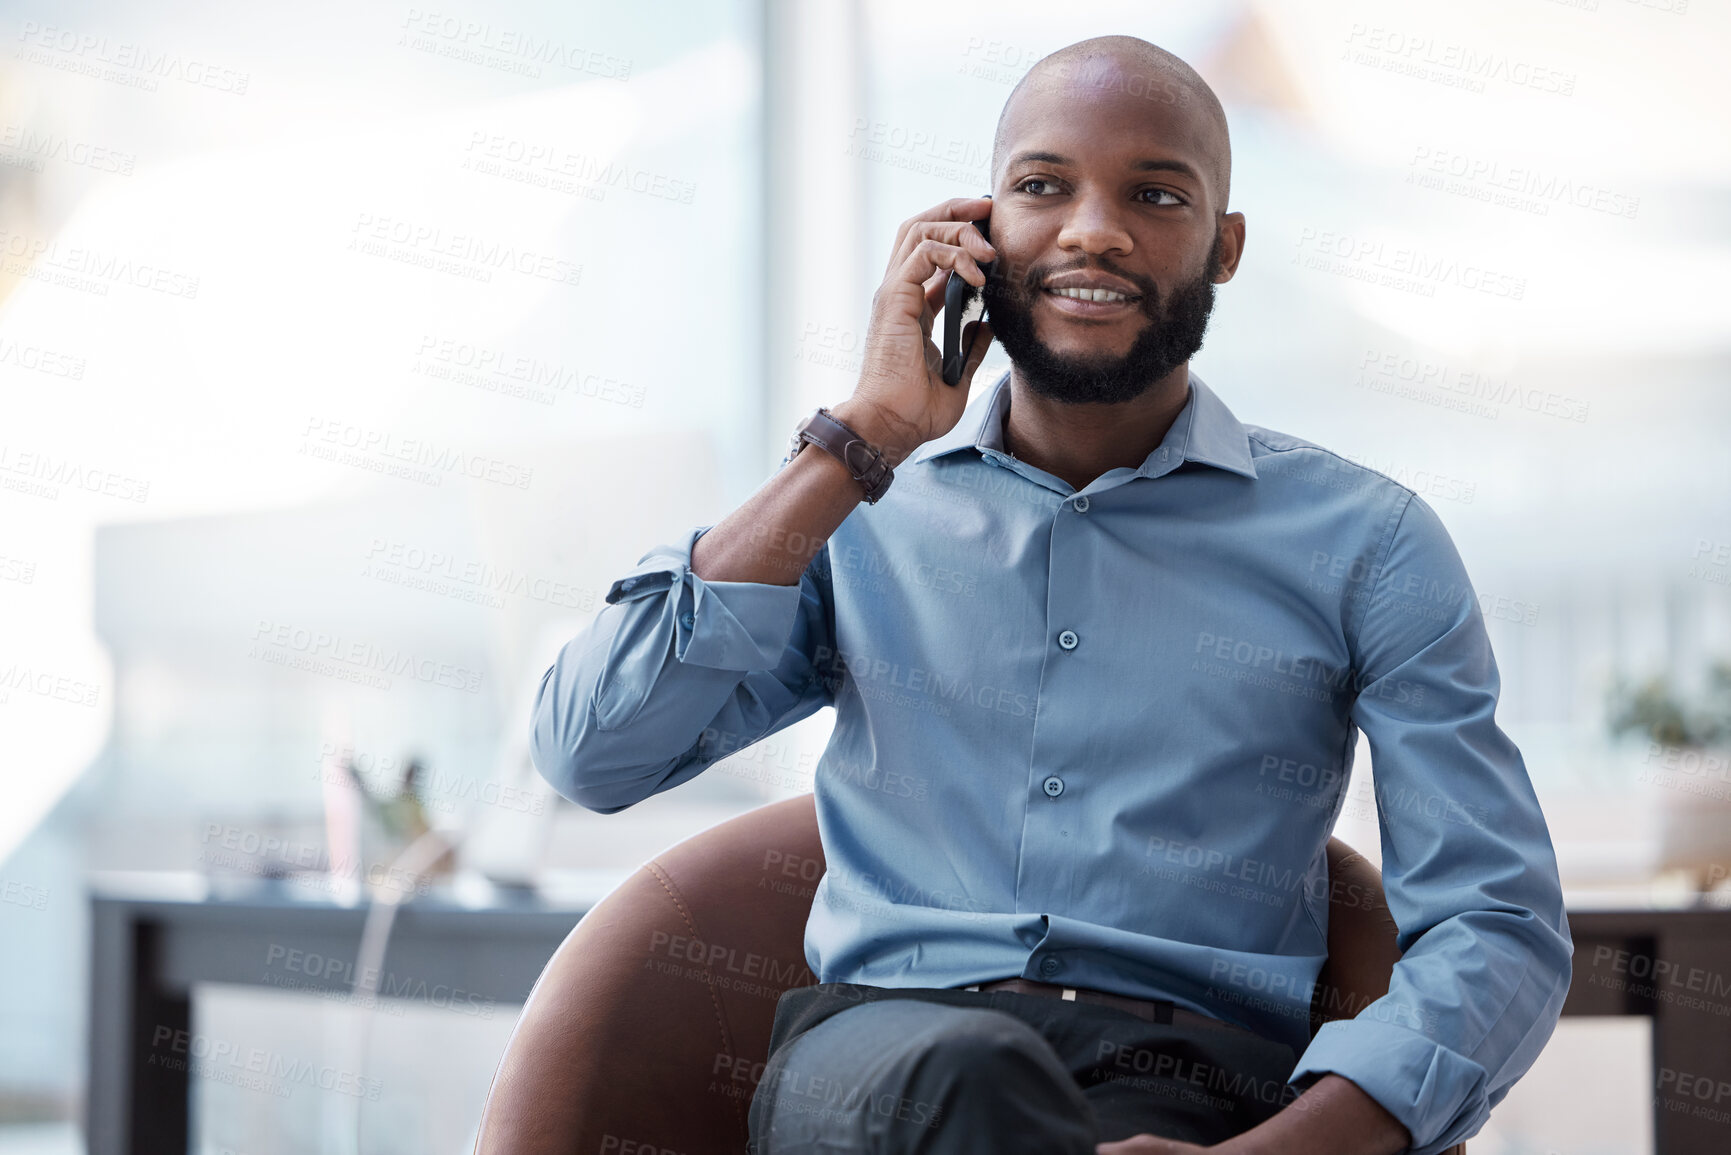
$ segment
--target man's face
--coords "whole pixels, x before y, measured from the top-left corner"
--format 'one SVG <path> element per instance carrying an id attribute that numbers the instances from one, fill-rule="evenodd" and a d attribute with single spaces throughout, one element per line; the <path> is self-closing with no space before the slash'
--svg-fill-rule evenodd
<path id="1" fill-rule="evenodd" d="M 1214 131 L 1194 94 L 1173 82 L 1134 76 L 1127 65 L 1101 59 L 1021 93 L 1010 111 L 990 223 L 990 237 L 1000 256 L 984 290 L 994 332 L 1030 388 L 1067 402 L 1118 402 L 1130 400 L 1188 360 L 1199 348 L 1212 309 L 1215 283 L 1231 279 L 1242 244 L 1242 216 L 1220 214 Z"/>

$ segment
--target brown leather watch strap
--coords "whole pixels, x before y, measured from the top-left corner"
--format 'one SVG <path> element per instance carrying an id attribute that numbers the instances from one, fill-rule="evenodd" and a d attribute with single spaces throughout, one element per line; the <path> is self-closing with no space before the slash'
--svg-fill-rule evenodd
<path id="1" fill-rule="evenodd" d="M 885 493 L 894 479 L 894 472 L 880 450 L 868 442 L 850 427 L 836 418 L 825 408 L 820 407 L 801 422 L 795 431 L 789 447 L 788 460 L 792 459 L 809 442 L 830 453 L 846 465 L 852 477 L 863 486 L 867 503 L 875 504 Z"/>

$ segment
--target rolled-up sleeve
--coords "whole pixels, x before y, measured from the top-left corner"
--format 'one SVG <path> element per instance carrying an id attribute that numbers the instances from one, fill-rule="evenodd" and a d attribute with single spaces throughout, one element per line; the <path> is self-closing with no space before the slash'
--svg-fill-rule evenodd
<path id="1" fill-rule="evenodd" d="M 1389 993 L 1352 1018 L 1324 1024 L 1302 1056 L 1291 1080 L 1299 1087 L 1328 1071 L 1352 1080 L 1408 1128 L 1414 1155 L 1430 1155 L 1474 1134 L 1538 1055 L 1554 1029 L 1570 982 L 1572 947 L 1551 838 L 1520 752 L 1494 719 L 1500 683 L 1480 607 L 1455 547 L 1432 508 L 1410 494 L 1394 522 L 1357 617 L 1353 720 L 1370 740 L 1382 847 L 1384 884 L 1403 956 L 1394 968 Z"/>
<path id="2" fill-rule="evenodd" d="M 715 761 L 830 704 L 827 682 L 819 677 L 810 655 L 831 636 L 825 557 L 814 559 L 797 586 L 703 580 L 690 570 L 692 548 L 709 525 L 645 554 L 634 569 L 613 582 L 595 619 L 562 649 L 540 684 L 533 709 L 531 756 L 538 771 L 564 796 L 599 813 L 613 813 L 692 778 Z"/>

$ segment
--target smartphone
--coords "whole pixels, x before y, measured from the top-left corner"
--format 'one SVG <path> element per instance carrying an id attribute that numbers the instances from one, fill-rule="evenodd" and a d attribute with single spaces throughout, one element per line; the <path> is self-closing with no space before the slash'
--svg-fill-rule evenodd
<path id="1" fill-rule="evenodd" d="M 954 386 L 960 382 L 968 353 L 960 348 L 960 336 L 967 313 L 974 302 L 981 294 L 981 289 L 969 284 L 959 273 L 951 272 L 946 283 L 944 310 L 944 341 L 942 357 L 942 378 L 946 384 Z M 981 235 L 989 240 L 989 217 L 972 222 Z M 994 261 L 981 264 L 982 271 L 990 276 Z"/>

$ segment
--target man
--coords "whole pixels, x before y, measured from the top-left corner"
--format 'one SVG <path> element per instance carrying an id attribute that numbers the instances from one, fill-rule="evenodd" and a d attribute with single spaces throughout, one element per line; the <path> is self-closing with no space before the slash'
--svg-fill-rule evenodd
<path id="1" fill-rule="evenodd" d="M 806 931 L 806 956 L 820 983 L 785 994 L 750 1118 L 754 1149 L 1163 1155 L 1200 1150 L 1342 1155 L 1440 1151 L 1475 1132 L 1550 1037 L 1570 979 L 1572 950 L 1549 836 L 1519 753 L 1493 720 L 1499 681 L 1471 584 L 1437 515 L 1410 490 L 1306 441 L 1239 422 L 1189 369 L 1214 299 L 1244 253 L 1244 215 L 1228 211 L 1228 128 L 1216 97 L 1184 62 L 1138 39 L 1110 36 L 1068 47 L 1037 64 L 1006 102 L 995 141 L 992 199 L 954 199 L 903 224 L 874 304 L 860 382 L 753 496 L 723 521 L 646 555 L 544 678 L 533 719 L 535 764 L 566 797 L 607 814 L 686 781 L 725 754 L 833 703 L 837 724 L 813 785 L 827 863 Z M 1326 856 L 1359 729 L 1375 755 L 1387 895 L 1404 950 L 1387 997 L 1310 1037 L 1307 1012 L 1326 949 Z M 962 387 L 944 385 L 929 333 L 951 270 L 985 292 L 989 321 L 974 323 Z M 1013 367 L 964 414 L 968 383 L 995 336 Z"/>

